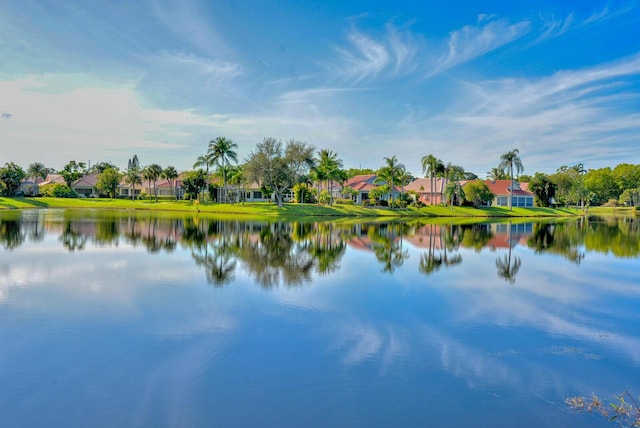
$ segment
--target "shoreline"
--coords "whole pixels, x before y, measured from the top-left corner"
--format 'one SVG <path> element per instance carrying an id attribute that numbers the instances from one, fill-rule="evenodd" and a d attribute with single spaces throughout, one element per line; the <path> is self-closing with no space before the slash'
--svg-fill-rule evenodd
<path id="1" fill-rule="evenodd" d="M 588 212 L 583 212 L 579 209 L 567 208 L 513 208 L 512 212 L 506 207 L 485 207 L 481 208 L 465 207 L 431 206 L 419 208 L 411 207 L 393 210 L 385 207 L 366 207 L 355 205 L 284 204 L 283 208 L 278 208 L 276 204 L 267 202 L 226 204 L 218 203 L 195 203 L 191 201 L 160 201 L 146 200 L 63 198 L 12 198 L 0 197 L 0 211 L 13 210 L 62 208 L 67 209 L 135 210 L 231 215 L 247 215 L 271 217 L 369 217 L 422 218 L 445 217 L 491 218 L 512 217 L 532 217 L 536 218 L 553 217 L 576 217 L 594 214 L 609 215 L 636 215 L 636 208 L 590 208 Z"/>

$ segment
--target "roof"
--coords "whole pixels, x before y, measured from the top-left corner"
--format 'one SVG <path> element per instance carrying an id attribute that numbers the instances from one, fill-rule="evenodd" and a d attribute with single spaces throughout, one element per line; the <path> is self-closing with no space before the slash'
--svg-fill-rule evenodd
<path id="1" fill-rule="evenodd" d="M 72 187 L 78 188 L 79 187 L 86 187 L 93 188 L 97 183 L 97 175 L 95 174 L 87 174 L 79 179 L 72 183 Z"/>
<path id="2" fill-rule="evenodd" d="M 502 196 L 511 194 L 511 180 L 485 180 L 484 182 L 492 193 L 497 196 Z M 526 186 L 522 186 L 518 181 L 514 181 L 514 186 L 513 195 L 528 196 L 533 197 L 533 193 L 527 190 L 522 189 Z M 526 187 L 528 189 L 528 183 Z"/>
<path id="3" fill-rule="evenodd" d="M 381 184 L 375 182 L 378 177 L 374 174 L 368 174 L 366 175 L 357 175 L 351 178 L 345 182 L 344 187 L 349 187 L 357 191 L 365 192 L 377 187 Z M 399 192 L 400 188 L 394 183 L 394 192 Z"/>
<path id="4" fill-rule="evenodd" d="M 58 174 L 48 174 L 44 182 L 39 183 L 40 185 L 53 184 L 66 184 L 66 183 L 62 175 Z"/>
<path id="5" fill-rule="evenodd" d="M 405 191 L 414 191 L 420 193 L 431 193 L 432 186 L 431 188 L 432 178 L 418 178 L 404 187 Z M 433 189 L 434 193 L 440 193 L 446 184 L 444 178 L 433 178 Z"/>

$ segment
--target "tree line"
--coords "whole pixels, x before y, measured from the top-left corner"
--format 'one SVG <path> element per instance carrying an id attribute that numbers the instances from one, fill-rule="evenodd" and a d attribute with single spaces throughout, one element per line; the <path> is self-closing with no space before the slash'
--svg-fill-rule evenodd
<path id="1" fill-rule="evenodd" d="M 231 202 L 239 200 L 249 186 L 259 184 L 263 193 L 272 195 L 280 207 L 288 194 L 293 193 L 295 203 L 315 202 L 330 204 L 334 203 L 334 194 L 330 191 L 337 184 L 343 197 L 348 198 L 354 193 L 343 184 L 351 177 L 361 174 L 375 174 L 378 187 L 369 195 L 373 200 L 385 196 L 391 207 L 408 203 L 412 200 L 404 190 L 405 186 L 415 179 L 399 161 L 395 155 L 383 158 L 384 163 L 377 169 L 345 168 L 337 153 L 327 149 L 317 149 L 307 143 L 295 140 L 285 141 L 268 137 L 259 142 L 243 162 L 239 162 L 236 143 L 222 136 L 209 141 L 206 152 L 195 160 L 192 170 L 184 171 L 180 175 L 182 189 L 186 198 L 206 200 L 216 193 L 218 202 Z M 536 206 L 597 205 L 640 205 L 640 165 L 624 163 L 618 166 L 586 170 L 581 163 L 571 166 L 561 165 L 553 175 L 537 172 L 532 175 L 523 175 L 524 168 L 518 148 L 501 155 L 497 166 L 486 173 L 487 180 L 509 180 L 529 183 L 529 190 L 534 193 Z M 125 172 L 109 162 L 100 162 L 88 168 L 83 162 L 70 161 L 58 173 L 63 176 L 66 186 L 55 185 L 40 191 L 47 196 L 68 196 L 72 183 L 88 173 L 97 173 L 96 192 L 114 198 L 123 182 L 130 188 L 129 197 L 134 197 L 136 187 L 146 181 L 154 196 L 158 200 L 157 181 L 161 178 L 168 180 L 172 197 L 176 196 L 177 169 L 172 166 L 163 167 L 154 163 L 141 168 L 136 156 Z M 421 158 L 423 176 L 431 179 L 431 193 L 441 192 L 448 204 L 465 202 L 477 206 L 492 200 L 494 196 L 476 174 L 452 163 L 445 163 L 435 155 L 429 154 Z M 17 195 L 21 182 L 28 178 L 43 178 L 56 171 L 38 162 L 30 164 L 26 171 L 11 161 L 0 169 L 0 192 L 7 197 Z M 434 178 L 442 178 L 442 189 L 434 189 Z M 460 186 L 461 179 L 468 181 L 464 187 Z M 399 201 L 394 200 L 398 194 L 396 188 L 400 188 Z"/>

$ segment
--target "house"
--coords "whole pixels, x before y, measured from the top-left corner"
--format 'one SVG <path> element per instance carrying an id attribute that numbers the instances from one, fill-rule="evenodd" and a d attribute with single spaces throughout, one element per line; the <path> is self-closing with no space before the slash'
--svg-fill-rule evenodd
<path id="1" fill-rule="evenodd" d="M 30 180 L 25 180 L 21 182 L 17 192 L 18 195 L 31 196 L 37 196 L 39 193 L 39 186 L 37 182 Z"/>
<path id="2" fill-rule="evenodd" d="M 48 174 L 43 182 L 39 183 L 40 186 L 51 184 L 66 184 L 66 181 L 65 181 L 63 176 L 59 174 Z"/>
<path id="3" fill-rule="evenodd" d="M 351 178 L 344 183 L 344 188 L 349 188 L 355 191 L 352 198 L 355 204 L 361 204 L 365 201 L 369 200 L 369 194 L 372 189 L 379 187 L 382 183 L 376 183 L 377 177 L 375 174 L 368 174 L 366 175 L 357 175 Z M 393 192 L 393 198 L 396 199 L 400 197 L 400 188 L 394 185 Z M 380 199 L 387 200 L 388 195 L 382 195 Z"/>
<path id="4" fill-rule="evenodd" d="M 98 195 L 95 189 L 97 182 L 97 174 L 87 174 L 79 179 L 72 183 L 71 187 L 79 196 L 84 197 L 97 197 Z"/>
<path id="5" fill-rule="evenodd" d="M 417 199 L 426 205 L 439 205 L 445 203 L 444 191 L 448 181 L 444 178 L 417 178 L 417 179 L 405 186 L 404 189 L 407 192 L 415 192 Z"/>
<path id="6" fill-rule="evenodd" d="M 484 182 L 488 187 L 490 191 L 494 194 L 494 198 L 490 206 L 509 206 L 509 199 L 512 194 L 513 198 L 512 207 L 534 207 L 534 194 L 528 190 L 528 183 L 520 183 L 516 181 L 513 182 L 513 189 L 511 189 L 511 180 L 485 180 Z"/>

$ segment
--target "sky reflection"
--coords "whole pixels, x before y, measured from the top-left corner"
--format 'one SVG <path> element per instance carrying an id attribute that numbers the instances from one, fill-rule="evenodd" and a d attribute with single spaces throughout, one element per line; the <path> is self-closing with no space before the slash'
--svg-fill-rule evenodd
<path id="1" fill-rule="evenodd" d="M 640 321 L 639 258 L 617 257 L 614 251 L 597 243 L 598 226 L 570 221 L 553 226 L 553 241 L 579 243 L 575 246 L 538 247 L 535 237 L 541 228 L 535 224 L 424 225 L 367 223 L 359 224 L 226 222 L 206 218 L 158 217 L 137 213 L 90 214 L 79 223 L 64 213 L 41 213 L 28 213 L 12 226 L 0 215 L 5 234 L 0 266 L 0 413 L 2 425 L 42 425 L 44 418 L 58 425 L 78 426 L 97 421 L 105 425 L 206 425 L 213 422 L 234 426 L 263 422 L 305 423 L 344 425 L 393 423 L 423 424 L 420 402 L 436 399 L 444 407 L 466 403 L 471 414 L 449 416 L 435 409 L 430 416 L 443 417 L 452 425 L 495 418 L 495 410 L 507 419 L 512 408 L 524 405 L 531 422 L 572 420 L 561 404 L 569 394 L 616 394 L 626 389 L 640 391 Z M 497 273 L 496 260 L 504 257 L 522 260 L 514 281 L 506 280 Z M 57 410 L 73 404 L 74 410 L 65 415 Z M 232 399 L 245 396 L 243 410 Z M 394 391 L 396 399 L 389 401 L 384 391 Z M 638 243 L 637 232 L 628 237 Z"/>

